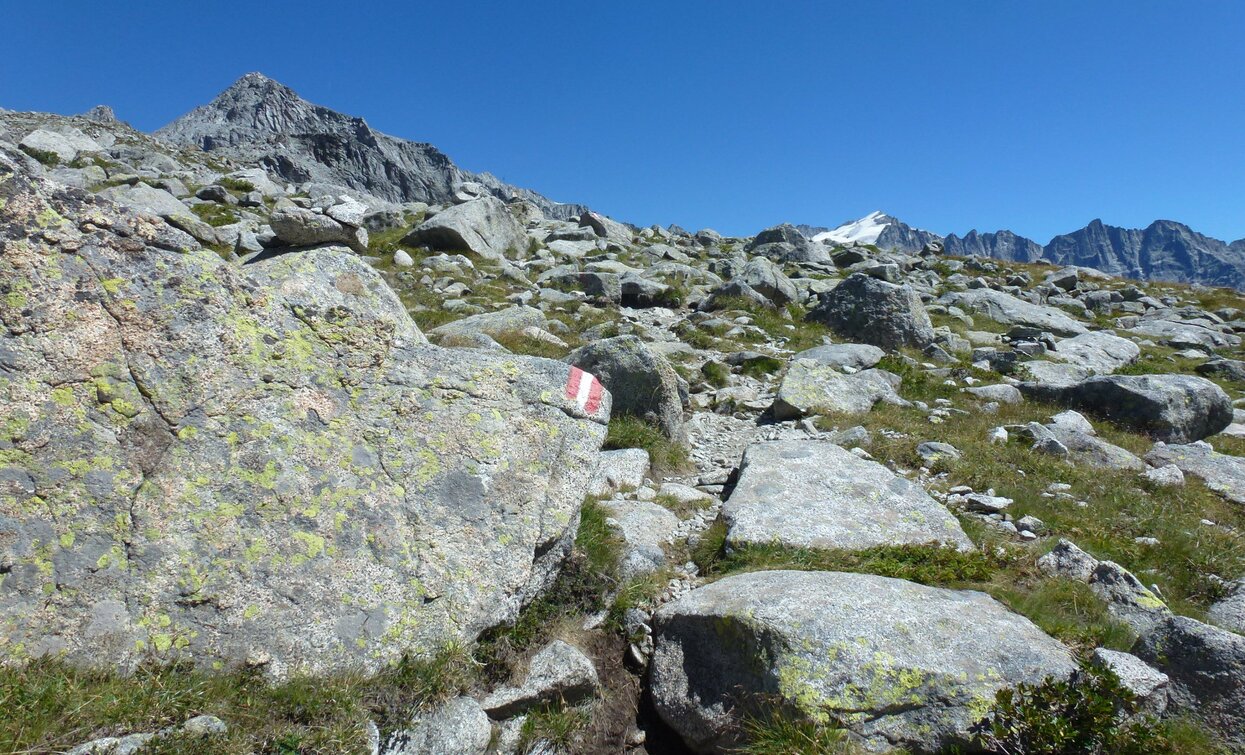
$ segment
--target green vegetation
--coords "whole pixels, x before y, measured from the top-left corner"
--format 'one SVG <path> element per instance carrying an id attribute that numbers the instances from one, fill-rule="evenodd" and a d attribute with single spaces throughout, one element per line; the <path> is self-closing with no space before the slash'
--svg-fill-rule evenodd
<path id="1" fill-rule="evenodd" d="M 191 206 L 192 212 L 209 225 L 216 227 L 230 225 L 239 221 L 239 216 L 228 207 L 214 202 L 205 202 Z"/>
<path id="2" fill-rule="evenodd" d="M 19 148 L 24 152 L 46 167 L 57 167 L 60 162 L 60 158 L 58 154 L 52 151 L 39 149 L 25 145 L 19 145 Z"/>
<path id="3" fill-rule="evenodd" d="M 724 297 L 718 300 L 719 305 L 716 315 L 724 319 L 732 319 L 741 315 L 749 316 L 752 325 L 764 332 L 769 339 L 777 342 L 784 348 L 797 352 L 823 344 L 830 331 L 822 324 L 805 320 L 806 311 L 801 305 L 791 304 L 782 309 L 764 306 L 744 297 Z M 764 340 L 760 334 L 744 335 L 741 340 L 747 343 L 756 343 Z"/>
<path id="4" fill-rule="evenodd" d="M 528 747 L 540 740 L 546 740 L 559 749 L 570 748 L 577 740 L 579 734 L 589 727 L 591 720 L 591 710 L 585 706 L 573 707 L 558 703 L 543 706 L 531 711 L 522 725 L 519 752 L 526 752 Z"/>
<path id="5" fill-rule="evenodd" d="M 725 365 L 720 362 L 710 360 L 703 364 L 700 371 L 706 382 L 716 388 L 722 388 L 729 384 L 730 373 L 730 369 Z"/>
<path id="6" fill-rule="evenodd" d="M 705 575 L 718 577 L 741 572 L 781 569 L 865 573 L 907 580 L 927 585 L 956 586 L 989 581 L 999 569 L 1008 565 L 1008 557 L 978 550 L 965 552 L 935 544 L 921 545 L 888 545 L 859 550 L 817 549 L 767 544 L 736 547 L 728 553 L 723 548 L 717 552 L 697 551 L 695 556 L 703 560 L 696 562 Z M 713 533 L 712 538 L 724 537 L 724 528 Z"/>
<path id="7" fill-rule="evenodd" d="M 745 718 L 741 726 L 743 743 L 734 751 L 740 755 L 856 755 L 865 751 L 853 743 L 844 731 L 784 716 L 775 712 L 765 715 Z"/>
<path id="8" fill-rule="evenodd" d="M 1157 755 L 1164 753 L 1212 753 L 1221 751 L 1199 727 L 1177 721 L 1161 723 L 1146 717 L 1137 717 L 1137 700 L 1110 671 L 1087 667 L 1068 680 L 1049 680 L 1037 685 L 1021 685 L 1017 688 L 1000 690 L 993 709 L 978 727 L 982 744 L 993 751 L 1018 755 Z"/>
<path id="9" fill-rule="evenodd" d="M 687 448 L 683 445 L 666 437 L 657 427 L 639 418 L 627 415 L 615 415 L 610 421 L 604 447 L 607 451 L 613 449 L 642 448 L 649 452 L 651 466 L 656 470 L 664 472 L 676 472 L 688 469 L 691 463 Z"/>
<path id="10" fill-rule="evenodd" d="M 518 331 L 508 331 L 492 336 L 496 342 L 513 353 L 555 359 L 561 359 L 569 353 L 567 346 L 562 345 Z"/>
<path id="11" fill-rule="evenodd" d="M 233 192 L 242 193 L 250 192 L 255 190 L 254 184 L 248 180 L 225 176 L 218 180 L 217 183 L 224 188 Z"/>
<path id="12" fill-rule="evenodd" d="M 373 676 L 345 674 L 294 678 L 273 686 L 257 672 L 242 670 L 225 673 L 197 671 L 185 665 L 142 666 L 129 678 L 112 671 L 76 669 L 56 659 L 36 659 L 21 667 L 0 667 L 0 752 L 61 752 L 88 739 L 176 727 L 195 715 L 216 715 L 229 723 L 228 735 L 190 743 L 185 735 L 174 736 L 144 751 L 156 751 L 214 753 L 319 753 L 366 752 L 366 722 L 374 719 L 385 732 L 407 722 L 411 711 L 462 693 L 475 684 L 475 667 L 465 649 L 453 645 L 429 659 L 407 659 Z"/>

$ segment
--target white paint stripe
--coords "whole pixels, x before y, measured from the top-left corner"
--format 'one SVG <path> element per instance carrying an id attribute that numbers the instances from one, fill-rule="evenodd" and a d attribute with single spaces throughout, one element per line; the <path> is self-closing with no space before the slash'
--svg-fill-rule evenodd
<path id="1" fill-rule="evenodd" d="M 576 396 L 576 403 L 581 411 L 586 410 L 586 407 L 595 377 L 586 372 L 581 375 Z"/>

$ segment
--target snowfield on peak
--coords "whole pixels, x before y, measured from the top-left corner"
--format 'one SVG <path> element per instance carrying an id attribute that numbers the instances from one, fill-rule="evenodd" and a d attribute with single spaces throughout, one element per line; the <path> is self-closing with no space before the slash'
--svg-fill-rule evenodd
<path id="1" fill-rule="evenodd" d="M 880 211 L 875 211 L 861 219 L 841 225 L 834 229 L 817 234 L 812 239 L 817 242 L 823 242 L 828 241 L 840 244 L 850 245 L 855 244 L 875 244 L 882 233 L 890 223 L 888 217 Z"/>

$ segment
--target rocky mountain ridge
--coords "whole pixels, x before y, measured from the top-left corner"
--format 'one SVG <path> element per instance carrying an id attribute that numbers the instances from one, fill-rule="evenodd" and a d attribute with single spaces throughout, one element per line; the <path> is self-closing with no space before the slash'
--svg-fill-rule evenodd
<path id="1" fill-rule="evenodd" d="M 288 87 L 259 73 L 248 73 L 207 104 L 197 108 L 155 131 L 155 136 L 175 144 L 199 147 L 206 152 L 224 154 L 249 164 L 258 165 L 289 182 L 336 184 L 365 192 L 393 203 L 419 202 L 448 203 L 463 183 L 475 184 L 503 199 L 518 197 L 531 202 L 552 217 L 567 218 L 580 215 L 587 207 L 555 202 L 527 189 L 511 186 L 486 173 L 475 174 L 462 170 L 433 145 L 405 140 L 374 131 L 362 117 L 350 116 L 307 102 Z"/>

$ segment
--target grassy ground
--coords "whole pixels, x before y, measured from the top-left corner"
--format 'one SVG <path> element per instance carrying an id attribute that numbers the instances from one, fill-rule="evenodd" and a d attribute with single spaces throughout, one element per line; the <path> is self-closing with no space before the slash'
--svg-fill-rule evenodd
<path id="1" fill-rule="evenodd" d="M 626 415 L 618 415 L 610 419 L 607 436 L 604 446 L 604 450 L 635 448 L 642 448 L 649 452 L 651 466 L 657 474 L 673 474 L 689 471 L 692 467 L 687 448 L 680 442 L 667 438 L 657 427 L 638 418 Z"/>

